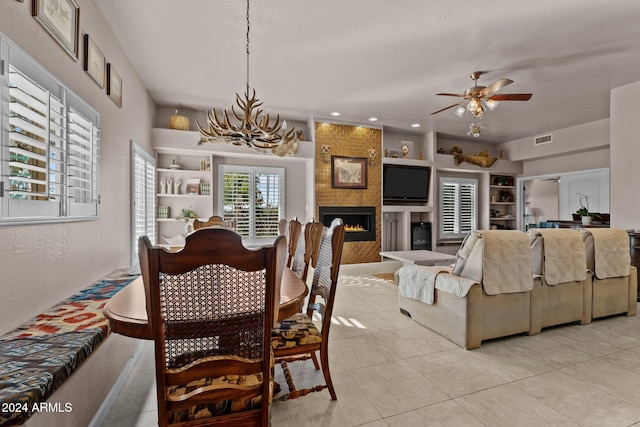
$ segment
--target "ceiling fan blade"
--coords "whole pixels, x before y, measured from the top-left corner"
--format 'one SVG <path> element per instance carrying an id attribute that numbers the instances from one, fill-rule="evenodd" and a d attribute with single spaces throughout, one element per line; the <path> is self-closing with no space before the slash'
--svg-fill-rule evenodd
<path id="1" fill-rule="evenodd" d="M 483 97 L 497 91 L 513 82 L 512 80 L 504 78 L 502 78 L 490 85 L 484 88 L 480 91 Z"/>
<path id="2" fill-rule="evenodd" d="M 530 94 L 498 94 L 490 96 L 488 99 L 498 101 L 528 101 L 532 96 L 532 94 L 528 93 Z"/>
<path id="3" fill-rule="evenodd" d="M 442 96 L 446 96 L 461 97 L 465 98 L 468 97 L 467 95 L 463 94 L 444 93 L 439 93 L 435 95 Z"/>
<path id="4" fill-rule="evenodd" d="M 451 108 L 455 107 L 464 103 L 466 101 L 461 101 L 461 102 L 454 104 L 439 110 L 432 113 L 430 114 L 433 115 L 434 115 L 441 112 Z"/>

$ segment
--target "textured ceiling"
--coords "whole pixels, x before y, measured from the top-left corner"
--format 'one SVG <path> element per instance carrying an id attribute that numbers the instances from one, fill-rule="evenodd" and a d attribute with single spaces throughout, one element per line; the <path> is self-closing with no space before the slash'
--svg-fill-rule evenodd
<path id="1" fill-rule="evenodd" d="M 413 133 L 410 123 L 421 123 L 420 132 L 433 131 L 463 139 L 473 118 L 457 118 L 451 109 L 433 116 L 429 114 L 456 102 L 456 98 L 436 96 L 439 92 L 462 93 L 474 84 L 468 74 L 478 70 L 488 71 L 478 83 L 487 86 L 503 76 L 515 81 L 499 93 L 534 93 L 529 102 L 502 102 L 497 110 L 484 114 L 481 142 L 508 141 L 608 117 L 610 89 L 640 80 L 640 0 L 494 0 L 482 2 L 467 0 L 254 0 L 251 4 L 250 82 L 268 112 L 292 119 L 329 118 L 330 111 L 342 112 L 340 120 L 364 124 L 372 116 L 379 117 L 378 125 Z M 203 110 L 233 104 L 236 92 L 244 93 L 246 82 L 246 2 L 223 0 L 111 0 L 96 2 L 156 103 L 163 106 L 183 105 Z"/>

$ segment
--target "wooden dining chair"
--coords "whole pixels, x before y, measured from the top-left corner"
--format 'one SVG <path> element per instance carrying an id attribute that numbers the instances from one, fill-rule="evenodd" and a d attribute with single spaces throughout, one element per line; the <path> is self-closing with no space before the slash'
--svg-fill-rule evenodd
<path id="1" fill-rule="evenodd" d="M 231 220 L 225 221 L 221 216 L 212 216 L 206 221 L 201 221 L 198 219 L 194 220 L 193 225 L 195 231 L 201 228 L 214 226 L 227 227 L 225 228 L 235 229 L 236 225 L 235 220 Z"/>
<path id="2" fill-rule="evenodd" d="M 282 274 L 286 257 L 286 244 L 283 236 L 279 236 L 272 245 L 250 250 L 243 246 L 240 234 L 228 228 L 201 228 L 187 237 L 185 247 L 179 252 L 171 253 L 152 245 L 146 235 L 139 239 L 139 256 L 146 297 L 146 306 L 151 334 L 154 338 L 158 411 L 159 426 L 181 425 L 219 425 L 268 426 L 273 383 L 273 358 L 270 346 L 270 334 L 278 315 Z"/>
<path id="3" fill-rule="evenodd" d="M 290 258 L 288 264 L 292 271 L 306 283 L 311 262 L 313 256 L 319 249 L 322 232 L 322 228 L 313 228 L 311 225 L 315 223 L 311 220 L 303 226 L 299 223 L 295 224 L 291 223 L 292 228 L 298 227 L 298 231 L 291 230 L 290 234 L 298 233 L 297 241 L 290 246 Z"/>
<path id="4" fill-rule="evenodd" d="M 290 392 L 278 397 L 280 399 L 293 399 L 304 396 L 312 392 L 328 389 L 332 400 L 336 400 L 336 395 L 331 378 L 328 357 L 328 339 L 342 253 L 345 231 L 344 224 L 336 223 L 330 228 L 325 227 L 320 223 L 315 222 L 310 225 L 312 232 L 319 228 L 321 236 L 319 249 L 312 258 L 311 263 L 314 269 L 310 298 L 306 313 L 299 313 L 277 323 L 272 332 L 272 344 L 275 360 L 281 364 Z M 312 359 L 316 370 L 322 368 L 325 384 L 303 389 L 297 389 L 287 364 L 296 361 L 307 360 Z M 314 313 L 318 313 L 320 317 L 320 330 L 313 321 Z M 320 352 L 320 365 L 318 361 L 316 352 Z"/>

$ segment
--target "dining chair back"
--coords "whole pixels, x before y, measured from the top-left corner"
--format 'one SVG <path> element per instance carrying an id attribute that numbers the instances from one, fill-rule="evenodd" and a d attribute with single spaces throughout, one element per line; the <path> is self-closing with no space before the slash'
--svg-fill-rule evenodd
<path id="1" fill-rule="evenodd" d="M 219 425 L 268 426 L 272 391 L 273 361 L 270 345 L 270 333 L 277 318 L 280 295 L 279 287 L 286 258 L 286 244 L 283 236 L 278 236 L 272 245 L 250 250 L 243 246 L 240 234 L 227 227 L 200 228 L 188 236 L 184 247 L 180 252 L 171 253 L 159 247 L 153 247 L 146 236 L 139 238 L 139 256 L 145 291 L 150 330 L 155 342 L 155 361 L 159 426 L 195 421 L 200 425 Z"/>
<path id="2" fill-rule="evenodd" d="M 325 227 L 320 223 L 316 222 L 309 225 L 312 234 L 318 230 L 320 234 L 318 250 L 314 252 L 311 258 L 311 264 L 314 269 L 310 297 L 306 313 L 299 313 L 277 323 L 272 333 L 272 344 L 275 360 L 281 364 L 290 391 L 278 397 L 280 399 L 293 399 L 328 388 L 332 401 L 337 399 L 330 373 L 328 354 L 329 333 L 332 320 L 332 314 L 336 291 L 345 233 L 345 228 L 341 221 L 337 221 L 329 228 Z M 288 366 L 290 362 L 305 360 L 312 359 L 316 370 L 321 368 L 326 383 L 303 389 L 297 389 Z M 314 313 L 319 316 L 320 328 L 314 323 Z M 316 352 L 320 352 L 320 365 L 318 361 Z"/>
<path id="3" fill-rule="evenodd" d="M 231 219 L 232 220 L 224 220 L 221 216 L 212 216 L 206 221 L 201 221 L 198 219 L 194 220 L 193 227 L 195 231 L 201 228 L 214 226 L 227 227 L 225 228 L 235 229 L 236 225 L 235 220 Z"/>

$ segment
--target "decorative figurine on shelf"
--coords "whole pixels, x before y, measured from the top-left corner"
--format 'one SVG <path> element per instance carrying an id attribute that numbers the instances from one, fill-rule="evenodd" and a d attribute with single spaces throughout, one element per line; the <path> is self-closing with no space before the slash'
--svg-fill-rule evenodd
<path id="1" fill-rule="evenodd" d="M 408 159 L 409 157 L 409 149 L 407 144 L 402 144 L 401 149 L 402 154 L 403 158 Z"/>
<path id="2" fill-rule="evenodd" d="M 369 166 L 374 166 L 377 158 L 377 151 L 374 149 L 370 148 L 368 151 L 368 162 Z"/>
<path id="3" fill-rule="evenodd" d="M 503 155 L 504 151 L 502 150 L 500 150 L 498 159 L 502 160 L 503 159 Z"/>
<path id="4" fill-rule="evenodd" d="M 388 148 L 385 148 L 384 151 L 384 155 L 385 157 L 389 157 L 389 155 L 390 153 Z"/>
<path id="5" fill-rule="evenodd" d="M 423 160 L 423 156 L 422 151 L 419 152 L 419 156 L 418 158 L 419 160 Z"/>
<path id="6" fill-rule="evenodd" d="M 174 194 L 180 194 L 180 186 L 181 182 L 180 180 L 176 180 L 174 183 Z"/>
<path id="7" fill-rule="evenodd" d="M 168 179 L 167 182 L 167 194 L 172 194 L 173 192 L 173 181 L 172 179 Z"/>
<path id="8" fill-rule="evenodd" d="M 167 189 L 166 180 L 167 179 L 163 178 L 160 181 L 160 192 L 161 194 L 165 194 L 167 193 Z"/>
<path id="9" fill-rule="evenodd" d="M 303 131 L 301 130 L 297 130 L 296 132 L 296 136 L 299 142 L 300 141 L 304 141 L 305 136 Z"/>

